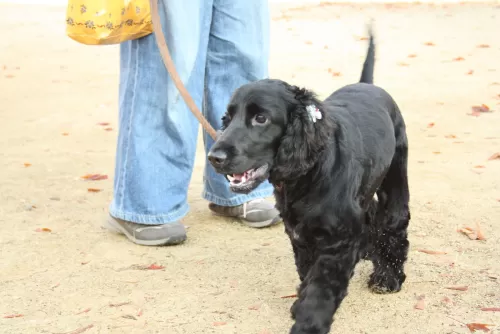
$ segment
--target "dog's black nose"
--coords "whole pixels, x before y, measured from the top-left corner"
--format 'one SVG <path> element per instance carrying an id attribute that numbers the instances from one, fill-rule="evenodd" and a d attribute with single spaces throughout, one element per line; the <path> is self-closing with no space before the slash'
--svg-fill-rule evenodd
<path id="1" fill-rule="evenodd" d="M 214 150 L 216 151 L 211 150 L 208 154 L 208 159 L 214 167 L 218 167 L 223 166 L 227 159 L 227 154 L 222 150 Z"/>

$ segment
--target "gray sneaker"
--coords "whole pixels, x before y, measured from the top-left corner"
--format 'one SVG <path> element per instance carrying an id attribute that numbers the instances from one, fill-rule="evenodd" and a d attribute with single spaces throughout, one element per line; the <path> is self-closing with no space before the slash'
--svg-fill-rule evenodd
<path id="1" fill-rule="evenodd" d="M 110 216 L 107 222 L 107 227 L 121 234 L 124 234 L 128 239 L 137 244 L 148 246 L 154 246 L 173 245 L 181 243 L 185 241 L 187 237 L 185 227 L 180 222 L 176 222 L 158 225 L 151 225 L 139 224 L 123 220 Z"/>
<path id="2" fill-rule="evenodd" d="M 257 228 L 269 227 L 277 224 L 282 221 L 279 213 L 271 202 L 261 199 L 260 199 L 250 201 L 239 206 L 230 207 L 217 205 L 213 203 L 209 203 L 209 209 L 215 214 L 221 216 L 239 218 L 243 221 L 243 223 L 250 227 Z"/>

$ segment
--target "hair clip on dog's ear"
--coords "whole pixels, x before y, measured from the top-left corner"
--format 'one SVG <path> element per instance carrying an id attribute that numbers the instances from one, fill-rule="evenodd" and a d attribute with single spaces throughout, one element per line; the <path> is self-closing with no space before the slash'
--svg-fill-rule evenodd
<path id="1" fill-rule="evenodd" d="M 320 110 L 314 105 L 310 105 L 306 107 L 306 109 L 312 122 L 315 123 L 317 119 L 318 120 L 322 119 L 322 114 Z"/>

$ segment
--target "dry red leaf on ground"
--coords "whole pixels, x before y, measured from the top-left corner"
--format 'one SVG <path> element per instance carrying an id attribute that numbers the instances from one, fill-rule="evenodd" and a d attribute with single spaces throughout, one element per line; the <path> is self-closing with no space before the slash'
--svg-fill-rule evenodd
<path id="1" fill-rule="evenodd" d="M 103 130 L 108 131 L 112 131 L 113 129 L 114 128 L 108 127 Z"/>
<path id="2" fill-rule="evenodd" d="M 214 326 L 218 327 L 216 326 L 222 326 L 227 324 L 227 322 L 214 322 L 213 325 Z"/>
<path id="3" fill-rule="evenodd" d="M 448 304 L 452 303 L 452 302 L 451 298 L 447 297 L 446 295 L 444 298 L 443 296 L 442 302 L 446 304 Z"/>
<path id="4" fill-rule="evenodd" d="M 414 307 L 415 309 L 419 310 L 423 310 L 425 307 L 425 295 L 421 295 L 417 297 L 417 302 Z"/>
<path id="5" fill-rule="evenodd" d="M 39 232 L 51 232 L 51 229 L 49 228 L 38 228 L 34 231 Z"/>
<path id="6" fill-rule="evenodd" d="M 481 308 L 481 311 L 498 312 L 500 312 L 500 307 L 484 307 L 486 308 Z"/>
<path id="7" fill-rule="evenodd" d="M 111 123 L 107 122 L 100 122 L 98 123 L 96 124 L 98 125 L 103 126 L 107 126 Z"/>
<path id="8" fill-rule="evenodd" d="M 470 75 L 472 75 L 474 72 L 474 70 L 470 70 L 465 74 Z"/>
<path id="9" fill-rule="evenodd" d="M 24 165 L 25 167 L 29 167 L 33 165 L 30 163 L 24 163 Z"/>
<path id="10" fill-rule="evenodd" d="M 88 313 L 91 309 L 92 308 L 89 308 L 85 309 L 75 314 L 78 315 L 85 313 Z"/>
<path id="11" fill-rule="evenodd" d="M 88 191 L 89 192 L 95 193 L 103 191 L 102 189 L 94 188 L 89 188 L 87 189 Z"/>
<path id="12" fill-rule="evenodd" d="M 89 180 L 93 181 L 104 180 L 108 179 L 108 177 L 107 175 L 97 174 L 88 174 L 81 177 L 81 178 L 85 180 Z"/>
<path id="13" fill-rule="evenodd" d="M 463 61 L 466 59 L 460 56 L 455 58 L 454 57 L 453 61 Z"/>
<path id="14" fill-rule="evenodd" d="M 495 153 L 491 156 L 487 159 L 489 160 L 496 160 L 500 159 L 500 153 L 498 152 L 496 153 Z"/>
<path id="15" fill-rule="evenodd" d="M 68 136 L 70 134 L 66 132 L 65 132 L 61 134 L 64 136 Z"/>
<path id="16" fill-rule="evenodd" d="M 434 46 L 436 45 L 432 42 L 425 42 L 424 45 L 429 46 Z"/>
<path id="17" fill-rule="evenodd" d="M 89 325 L 75 330 L 74 330 L 70 332 L 62 333 L 53 333 L 56 334 L 80 334 L 94 327 L 94 325 L 92 324 Z"/>
<path id="18" fill-rule="evenodd" d="M 478 165 L 474 166 L 474 168 L 485 168 L 485 166 L 483 165 Z"/>
<path id="19" fill-rule="evenodd" d="M 254 305 L 252 305 L 247 308 L 250 310 L 258 310 L 260 309 L 260 305 L 256 304 Z"/>
<path id="20" fill-rule="evenodd" d="M 448 252 L 440 251 L 436 251 L 424 249 L 419 249 L 416 251 L 421 252 L 426 254 L 435 255 L 446 255 L 447 253 Z"/>
<path id="21" fill-rule="evenodd" d="M 473 333 L 477 331 L 489 332 L 490 331 L 488 327 L 486 326 L 495 326 L 493 325 L 478 323 L 469 323 L 465 325 L 467 326 L 467 328 Z"/>
<path id="22" fill-rule="evenodd" d="M 155 264 L 152 264 L 145 269 L 147 270 L 161 270 L 165 268 L 164 266 Z"/>
<path id="23" fill-rule="evenodd" d="M 468 286 L 446 286 L 448 287 L 444 287 L 447 289 L 459 291 L 466 291 L 468 290 Z"/>
<path id="24" fill-rule="evenodd" d="M 441 152 L 439 151 L 434 151 L 431 153 L 436 154 L 441 154 Z"/>
<path id="25" fill-rule="evenodd" d="M 356 36 L 356 39 L 359 41 L 365 41 L 369 39 L 368 37 L 363 36 L 359 37 L 361 36 Z"/>
<path id="26" fill-rule="evenodd" d="M 297 294 L 291 294 L 293 295 L 288 295 L 280 297 L 280 298 L 284 299 L 291 298 L 297 298 Z"/>
<path id="27" fill-rule="evenodd" d="M 14 75 L 10 74 L 6 75 L 5 74 L 5 78 L 10 78 L 8 79 L 13 78 L 14 78 Z"/>
<path id="28" fill-rule="evenodd" d="M 452 139 L 457 138 L 456 135 L 450 134 L 452 135 L 446 135 L 445 138 Z"/>
<path id="29" fill-rule="evenodd" d="M 409 53 L 408 58 L 414 58 L 418 56 L 415 54 L 410 54 Z"/>
<path id="30" fill-rule="evenodd" d="M 13 318 L 17 318 L 25 316 L 22 314 L 10 314 L 12 315 L 7 315 L 2 318 L 4 318 L 8 319 Z"/>
<path id="31" fill-rule="evenodd" d="M 128 302 L 116 303 L 110 303 L 108 304 L 110 308 L 111 307 L 118 307 L 126 305 L 128 305 L 132 302 L 129 301 Z"/>
<path id="32" fill-rule="evenodd" d="M 488 48 L 491 46 L 487 44 L 480 44 L 476 47 L 481 48 Z"/>
<path id="33" fill-rule="evenodd" d="M 334 69 L 329 68 L 328 71 L 328 73 L 332 74 L 332 76 L 340 76 L 342 75 L 341 72 L 336 72 L 332 70 Z"/>
<path id="34" fill-rule="evenodd" d="M 427 127 L 430 128 L 434 127 L 436 125 L 434 124 L 436 123 L 432 122 L 428 124 Z"/>

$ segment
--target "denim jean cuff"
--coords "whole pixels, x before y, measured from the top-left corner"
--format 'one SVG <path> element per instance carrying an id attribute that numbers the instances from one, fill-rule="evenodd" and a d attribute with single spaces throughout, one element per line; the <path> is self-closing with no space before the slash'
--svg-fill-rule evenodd
<path id="1" fill-rule="evenodd" d="M 121 211 L 116 208 L 113 204 L 111 204 L 109 210 L 110 215 L 123 220 L 140 224 L 149 225 L 155 225 L 166 224 L 179 221 L 181 219 L 186 216 L 189 210 L 189 204 L 184 204 L 179 208 L 169 213 L 153 215 L 141 214 L 134 213 Z"/>
<path id="2" fill-rule="evenodd" d="M 222 206 L 238 206 L 252 200 L 264 198 L 269 197 L 273 195 L 273 186 L 268 187 L 270 188 L 260 189 L 251 193 L 247 195 L 236 195 L 235 197 L 228 199 L 219 197 L 214 194 L 209 192 L 205 189 L 202 193 L 202 197 L 212 203 Z"/>

